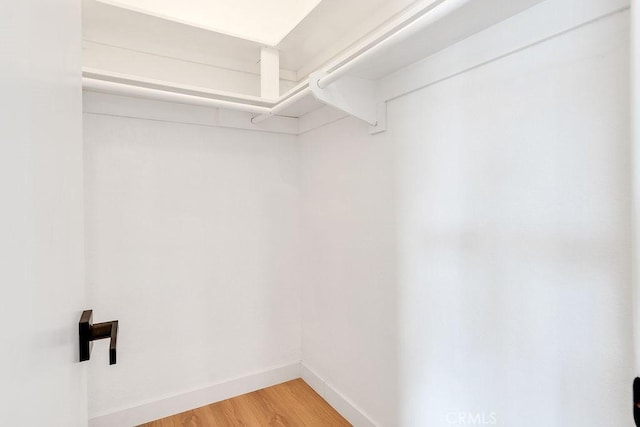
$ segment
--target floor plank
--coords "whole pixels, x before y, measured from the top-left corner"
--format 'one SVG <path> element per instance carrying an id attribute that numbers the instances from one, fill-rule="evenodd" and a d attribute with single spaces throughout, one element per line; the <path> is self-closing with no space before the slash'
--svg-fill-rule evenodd
<path id="1" fill-rule="evenodd" d="M 285 427 L 303 426 L 310 427 L 336 427 L 351 426 L 348 422 L 323 399 L 301 379 L 291 381 L 209 405 L 145 424 L 139 427 L 257 427 L 262 426 Z"/>

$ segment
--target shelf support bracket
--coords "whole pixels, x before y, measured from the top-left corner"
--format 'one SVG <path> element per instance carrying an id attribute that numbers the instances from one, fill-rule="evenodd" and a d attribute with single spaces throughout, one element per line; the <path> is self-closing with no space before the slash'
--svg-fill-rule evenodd
<path id="1" fill-rule="evenodd" d="M 370 134 L 374 134 L 382 132 L 386 130 L 386 102 L 378 102 L 376 94 L 376 86 L 374 81 L 348 76 L 342 77 L 325 88 L 319 87 L 319 81 L 328 75 L 325 71 L 318 71 L 311 74 L 309 78 L 309 84 L 315 98 L 323 103 L 364 121 L 370 125 Z"/>

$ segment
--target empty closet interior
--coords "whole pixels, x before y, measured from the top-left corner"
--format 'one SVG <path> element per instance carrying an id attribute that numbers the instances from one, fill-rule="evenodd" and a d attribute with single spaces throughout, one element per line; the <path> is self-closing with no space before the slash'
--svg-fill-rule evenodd
<path id="1" fill-rule="evenodd" d="M 82 44 L 84 201 L 84 261 L 88 305 L 100 319 L 119 319 L 118 364 L 110 365 L 106 342 L 95 342 L 87 369 L 90 426 L 136 425 L 300 377 L 354 426 L 433 426 L 490 424 L 520 427 L 629 426 L 630 388 L 633 375 L 632 316 L 632 176 L 629 0 L 344 0 L 220 1 L 82 0 Z"/>

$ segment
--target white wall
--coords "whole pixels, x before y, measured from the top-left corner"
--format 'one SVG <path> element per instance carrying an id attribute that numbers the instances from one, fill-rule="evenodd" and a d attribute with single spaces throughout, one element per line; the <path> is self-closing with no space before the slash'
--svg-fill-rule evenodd
<path id="1" fill-rule="evenodd" d="M 630 310 L 630 163 L 628 96 L 628 14 L 618 14 L 390 104 L 391 136 L 398 145 L 400 326 L 400 400 L 403 425 L 439 425 L 449 412 L 495 412 L 500 426 L 626 425 L 629 421 L 628 397 L 632 356 Z"/>
<path id="2" fill-rule="evenodd" d="M 78 321 L 84 306 L 83 257 L 82 225 L 83 221 L 80 47 L 80 6 L 78 1 L 43 1 L 3 2 L 0 8 L 0 91 L 0 241 L 0 322 L 2 326 L 0 352 L 0 424 L 8 426 L 42 426 L 65 427 L 87 426 L 85 365 L 78 363 Z"/>
<path id="3" fill-rule="evenodd" d="M 397 306 L 394 187 L 393 170 L 394 145 L 382 134 L 369 138 L 368 126 L 354 119 L 348 119 L 303 135 L 298 139 L 301 146 L 301 180 L 302 248 L 304 273 L 302 314 L 303 362 L 330 386 L 336 388 L 370 418 L 388 426 L 396 425 L 395 416 L 397 353 Z"/>
<path id="4" fill-rule="evenodd" d="M 94 310 L 95 321 L 120 319 L 118 364 L 108 367 L 106 347 L 101 343 L 94 347 L 89 379 L 89 416 L 95 417 L 300 360 L 300 300 L 296 265 L 298 230 L 298 154 L 295 137 L 284 135 L 85 113 L 86 261 L 89 304 Z"/>
<path id="5" fill-rule="evenodd" d="M 366 127 L 350 118 L 301 135 L 304 252 L 307 279 L 303 296 L 303 362 L 380 425 L 425 426 L 467 425 L 477 417 L 500 426 L 536 427 L 631 425 L 632 348 L 630 235 L 631 231 L 628 56 L 628 13 L 613 14 L 388 103 L 387 134 L 366 138 Z M 464 52 L 454 45 L 451 55 Z M 429 61 L 421 65 L 428 72 Z"/>

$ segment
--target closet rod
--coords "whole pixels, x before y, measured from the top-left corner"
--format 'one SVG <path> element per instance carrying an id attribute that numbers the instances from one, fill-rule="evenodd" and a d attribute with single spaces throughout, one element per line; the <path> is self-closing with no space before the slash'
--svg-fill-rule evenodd
<path id="1" fill-rule="evenodd" d="M 83 77 L 83 88 L 94 91 L 149 99 L 210 107 L 238 110 L 256 114 L 266 114 L 270 112 L 272 108 L 253 105 L 198 96 L 177 93 L 164 90 L 153 89 L 91 78 Z"/>
<path id="2" fill-rule="evenodd" d="M 323 89 L 336 81 L 367 59 L 376 55 L 381 51 L 400 42 L 417 33 L 450 14 L 470 1 L 471 0 L 445 0 L 434 7 L 428 10 L 422 15 L 416 19 L 408 22 L 378 42 L 373 44 L 365 49 L 362 53 L 356 54 L 349 60 L 332 71 L 328 72 L 326 76 L 318 80 L 318 87 Z"/>
<path id="3" fill-rule="evenodd" d="M 254 124 L 257 124 L 278 113 L 292 105 L 301 99 L 312 93 L 311 88 L 307 85 L 301 90 L 295 94 L 285 99 L 277 104 L 273 107 L 266 113 L 252 117 L 250 121 Z"/>

